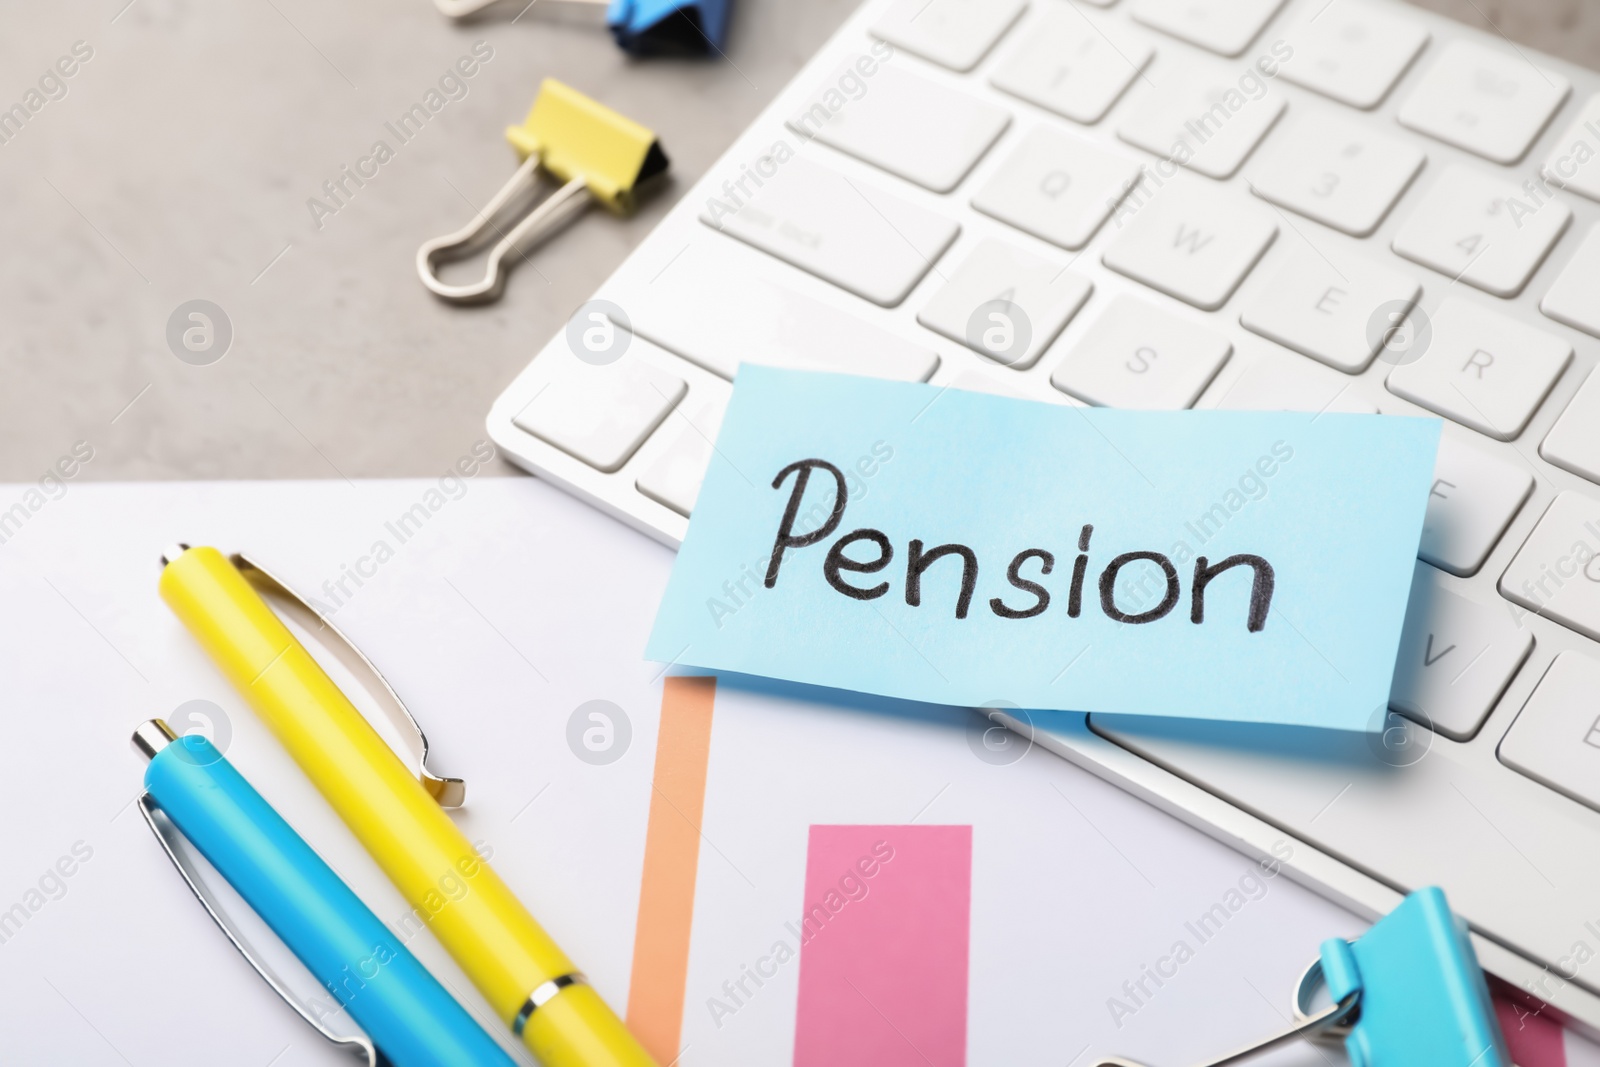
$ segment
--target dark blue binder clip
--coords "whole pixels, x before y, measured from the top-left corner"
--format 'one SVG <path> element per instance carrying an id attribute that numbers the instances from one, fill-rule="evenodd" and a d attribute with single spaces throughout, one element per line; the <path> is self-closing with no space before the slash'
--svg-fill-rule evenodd
<path id="1" fill-rule="evenodd" d="M 607 15 L 607 23 L 617 43 L 624 50 L 634 55 L 714 53 L 721 54 L 725 40 L 731 0 L 611 0 Z"/>
<path id="2" fill-rule="evenodd" d="M 1304 973 L 1294 994 L 1295 1023 L 1269 1038 L 1204 1063 L 1203 1067 L 1230 1065 L 1297 1039 L 1342 1040 L 1354 1067 L 1513 1067 L 1496 1020 L 1487 985 L 1470 943 L 1465 925 L 1450 912 L 1443 891 L 1435 887 L 1415 891 L 1354 943 L 1332 938 L 1321 945 L 1319 957 Z M 1326 985 L 1331 1004 L 1315 1011 L 1310 1006 L 1319 987 Z M 1126 1058 L 1102 1059 L 1096 1067 L 1144 1067 Z"/>

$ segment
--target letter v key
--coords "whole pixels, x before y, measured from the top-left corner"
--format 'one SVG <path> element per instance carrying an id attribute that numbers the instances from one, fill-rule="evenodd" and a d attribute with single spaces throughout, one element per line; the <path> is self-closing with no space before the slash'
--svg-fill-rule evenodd
<path id="1" fill-rule="evenodd" d="M 1435 635 L 1430 632 L 1428 637 L 1426 650 L 1424 656 L 1424 667 L 1430 667 L 1458 646 L 1454 644 L 1449 645 L 1436 656 L 1432 654 L 1432 651 Z"/>
<path id="2" fill-rule="evenodd" d="M 1389 706 L 1453 740 L 1466 740 L 1476 732 L 1531 651 L 1534 641 L 1532 631 L 1505 618 L 1498 609 L 1463 598 L 1442 588 L 1440 573 L 1424 563 L 1416 564 L 1407 618 L 1399 647 Z"/>

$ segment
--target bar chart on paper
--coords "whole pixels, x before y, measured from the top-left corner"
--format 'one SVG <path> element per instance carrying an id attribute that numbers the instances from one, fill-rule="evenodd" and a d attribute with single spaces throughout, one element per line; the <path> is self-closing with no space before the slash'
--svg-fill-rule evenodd
<path id="1" fill-rule="evenodd" d="M 1125 837 L 1048 781 L 1062 773 L 1055 759 L 1015 741 L 999 746 L 952 721 L 903 722 L 904 709 L 886 714 L 840 708 L 818 723 L 819 707 L 718 688 L 710 678 L 674 678 L 664 682 L 627 1021 L 662 1064 L 791 1063 L 795 1067 L 959 1067 L 1023 1052 L 1014 1062 L 1065 1062 L 1076 1052 L 1128 1050 L 1139 1015 L 1124 1029 L 1112 1024 L 1101 1005 L 1117 981 L 1092 974 L 1112 959 L 1134 974 L 1166 947 L 1158 936 L 1147 955 L 1139 947 L 1151 890 Z M 1529 1007 L 1499 994 L 1495 1006 L 1519 1067 L 1600 1067 L 1600 1049 Z M 1246 917 L 1262 947 L 1237 945 L 1248 973 L 1297 970 L 1270 923 L 1311 933 L 1304 920 L 1324 909 L 1316 901 L 1279 899 L 1280 914 Z M 974 894 L 975 886 L 1015 894 L 1017 904 L 1079 902 L 1086 914 L 1056 922 L 1036 910 L 1026 923 L 997 922 Z M 1068 845 L 1007 812 L 1040 786 Z M 1160 1003 L 1180 1017 L 1200 1018 L 1211 999 L 1199 974 L 1178 973 L 1176 985 L 1193 978 L 1189 990 Z M 1069 1019 L 1066 1028 L 1002 1036 L 1011 1016 L 1031 1011 L 1034 1018 Z M 1220 1004 L 1240 982 L 1241 959 L 1213 959 Z M 1072 928 L 1100 914 L 1104 946 Z M 1041 1058 L 1045 1040 L 1071 1044 L 1058 1059 Z M 1166 910 L 1181 892 L 1157 871 Z M 1225 852 L 1211 858 L 1222 870 L 1249 866 Z M 1062 887 L 1059 899 L 1024 886 L 1042 881 Z M 1063 969 L 1091 972 L 1077 991 Z M 887 815 L 898 806 L 898 822 L 844 821 Z M 998 994 L 979 974 L 1006 976 Z M 1088 880 L 1098 885 L 1098 901 L 1080 887 Z M 850 755 L 833 757 L 840 739 Z"/>

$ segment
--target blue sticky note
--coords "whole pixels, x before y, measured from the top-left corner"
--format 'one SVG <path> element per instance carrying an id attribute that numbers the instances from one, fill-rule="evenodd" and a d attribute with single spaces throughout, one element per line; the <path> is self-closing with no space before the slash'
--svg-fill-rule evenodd
<path id="1" fill-rule="evenodd" d="M 1199 718 L 1363 731 L 1381 728 L 1440 436 L 1437 419 L 1330 413 L 1200 411 L 1158 412 L 1070 407 L 917 384 L 744 365 L 739 373 L 711 462 L 645 653 L 656 661 L 935 703 Z"/>

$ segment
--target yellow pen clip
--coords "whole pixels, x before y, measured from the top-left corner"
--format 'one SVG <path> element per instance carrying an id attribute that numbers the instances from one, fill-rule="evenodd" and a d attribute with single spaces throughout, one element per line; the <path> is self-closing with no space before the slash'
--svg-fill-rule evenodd
<path id="1" fill-rule="evenodd" d="M 288 616 L 308 631 L 318 634 L 324 646 L 333 653 L 342 665 L 360 678 L 363 686 L 379 704 L 406 744 L 408 752 L 400 754 L 413 769 L 421 785 L 444 808 L 462 807 L 465 797 L 464 779 L 437 775 L 428 766 L 429 743 L 418 722 L 389 682 L 357 645 L 322 611 L 282 580 L 245 554 L 234 553 L 229 560 L 263 597 L 275 601 L 280 613 Z M 162 558 L 165 565 L 190 547 L 179 544 L 167 550 Z M 332 635 L 333 641 L 323 637 L 324 632 Z"/>
<path id="2" fill-rule="evenodd" d="M 455 231 L 425 242 L 418 250 L 416 264 L 422 283 L 437 296 L 459 304 L 494 300 L 504 287 L 506 257 L 524 241 L 547 235 L 595 201 L 619 215 L 633 211 L 636 189 L 647 180 L 667 172 L 669 162 L 653 132 L 553 78 L 544 80 L 523 124 L 506 128 L 506 137 L 523 163 L 472 222 Z M 435 273 L 440 264 L 471 256 L 491 227 L 501 237 L 490 253 L 485 277 L 473 284 L 449 285 Z M 492 220 L 513 198 L 533 190 L 541 170 L 564 184 L 505 233 Z"/>

